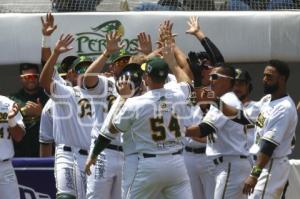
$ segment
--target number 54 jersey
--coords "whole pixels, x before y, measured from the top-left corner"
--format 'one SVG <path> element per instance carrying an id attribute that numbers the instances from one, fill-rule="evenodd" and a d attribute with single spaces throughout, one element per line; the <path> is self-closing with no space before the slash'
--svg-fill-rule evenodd
<path id="1" fill-rule="evenodd" d="M 113 125 L 120 131 L 126 133 L 131 133 L 137 152 L 141 153 L 160 154 L 168 154 L 176 152 L 182 149 L 183 145 L 182 138 L 185 132 L 185 127 L 189 126 L 192 122 L 191 117 L 191 108 L 188 104 L 187 100 L 188 92 L 184 92 L 178 85 L 178 89 L 164 88 L 151 90 L 140 96 L 131 98 L 128 99 L 120 111 L 113 120 Z M 183 87 L 188 87 L 188 84 L 183 83 Z"/>

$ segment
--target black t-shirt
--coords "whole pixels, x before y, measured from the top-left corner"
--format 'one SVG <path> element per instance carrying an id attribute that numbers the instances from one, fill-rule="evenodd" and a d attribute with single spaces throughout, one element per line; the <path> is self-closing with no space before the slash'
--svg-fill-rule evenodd
<path id="1" fill-rule="evenodd" d="M 29 117 L 23 116 L 23 121 L 25 125 L 26 129 L 26 133 L 22 140 L 18 143 L 14 142 L 15 157 L 39 157 L 39 135 L 40 121 L 40 117 Z M 40 88 L 35 94 L 31 94 L 31 95 L 27 93 L 22 89 L 17 92 L 9 97 L 16 102 L 20 107 L 21 108 L 25 106 L 27 101 L 30 101 L 37 102 L 38 97 L 43 106 L 44 106 L 48 99 L 48 96 L 47 96 L 42 88 Z"/>

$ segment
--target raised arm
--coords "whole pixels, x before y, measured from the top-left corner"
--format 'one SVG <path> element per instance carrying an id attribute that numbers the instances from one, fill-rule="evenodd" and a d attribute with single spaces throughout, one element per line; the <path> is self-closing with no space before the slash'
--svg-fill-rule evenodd
<path id="1" fill-rule="evenodd" d="M 201 29 L 198 21 L 198 17 L 193 16 L 189 19 L 188 23 L 189 27 L 186 33 L 193 35 L 200 41 L 206 52 L 207 52 L 211 59 L 210 61 L 215 65 L 219 63 L 224 63 L 225 61 L 223 56 L 220 51 L 214 43 L 207 37 L 206 37 L 204 33 Z"/>
<path id="2" fill-rule="evenodd" d="M 69 51 L 73 48 L 69 46 L 73 41 L 74 40 L 73 36 L 69 34 L 65 36 L 62 34 L 57 42 L 53 52 L 52 53 L 50 57 L 46 63 L 41 73 L 39 81 L 40 81 L 40 85 L 45 89 L 47 93 L 51 94 L 51 90 L 50 90 L 53 79 L 54 67 L 57 62 L 58 58 L 60 55 L 61 54 Z"/>
<path id="3" fill-rule="evenodd" d="M 96 86 L 98 82 L 98 78 L 97 76 L 101 73 L 104 66 L 108 59 L 112 53 L 118 50 L 123 47 L 120 44 L 120 42 L 121 36 L 116 33 L 118 32 L 111 32 L 106 35 L 107 46 L 103 53 L 89 66 L 84 75 L 84 83 L 87 89 L 88 88 L 92 88 Z"/>
<path id="4" fill-rule="evenodd" d="M 47 13 L 45 17 L 46 18 L 41 17 L 42 29 L 42 35 L 43 35 L 42 39 L 41 58 L 41 62 L 43 66 L 44 66 L 48 59 L 50 58 L 51 54 L 51 50 L 50 46 L 51 38 L 52 33 L 57 29 L 57 25 L 54 25 L 54 18 L 52 14 L 51 13 Z"/>
<path id="5" fill-rule="evenodd" d="M 152 42 L 150 34 L 146 34 L 145 32 L 142 32 L 137 35 L 138 41 L 138 46 L 137 50 L 145 55 L 149 55 L 152 51 Z"/>
<path id="6" fill-rule="evenodd" d="M 176 77 L 177 81 L 179 81 L 179 82 L 183 80 L 189 82 L 193 79 L 191 69 L 190 71 L 189 66 L 185 55 L 177 45 L 176 47 L 175 38 L 175 34 L 172 33 L 173 23 L 172 24 L 169 20 L 165 20 L 160 24 L 159 33 L 159 41 L 160 45 L 165 47 L 166 45 L 164 44 L 169 43 L 172 47 L 172 53 L 174 57 L 174 62 L 175 60 L 176 64 L 181 70 L 176 72 L 180 72 L 185 74 L 184 77 L 176 76 L 172 68 L 171 70 L 174 74 Z M 180 80 L 178 80 L 179 77 Z"/>
<path id="7" fill-rule="evenodd" d="M 165 60 L 173 74 L 174 74 L 178 82 L 186 82 L 191 83 L 191 79 L 189 77 L 178 64 L 176 61 L 174 54 L 174 46 L 171 41 L 167 41 L 164 43 L 163 52 L 162 50 L 164 60 Z"/>
<path id="8" fill-rule="evenodd" d="M 233 121 L 243 125 L 251 124 L 251 122 L 246 116 L 243 110 L 237 109 L 236 108 L 225 103 L 225 102 L 215 95 L 213 91 L 205 88 L 200 90 L 196 90 L 197 94 L 197 96 L 199 95 L 201 99 L 200 103 L 203 102 L 207 102 L 207 104 L 210 104 L 218 108 L 222 113 Z"/>

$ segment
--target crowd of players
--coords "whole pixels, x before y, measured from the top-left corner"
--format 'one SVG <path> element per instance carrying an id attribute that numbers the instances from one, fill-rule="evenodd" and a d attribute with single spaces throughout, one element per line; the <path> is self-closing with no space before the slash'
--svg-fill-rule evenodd
<path id="1" fill-rule="evenodd" d="M 176 39 L 172 31 L 173 24 L 169 21 L 162 22 L 158 31 L 159 37 L 156 49 L 152 49 L 151 36 L 143 32 L 138 34 L 138 55 L 131 55 L 122 48 L 121 37 L 117 32 L 109 32 L 106 37 L 106 50 L 94 61 L 86 57 L 69 56 L 64 58 L 61 64 L 57 64 L 59 57 L 72 49 L 73 35 L 61 35 L 51 52 L 48 40 L 57 27 L 51 14 L 42 19 L 42 60 L 45 64 L 39 77 L 40 85 L 50 98 L 42 109 L 39 139 L 41 156 L 52 156 L 55 147 L 55 174 L 57 192 L 56 199 L 129 198 L 179 198 L 233 199 L 252 198 L 280 198 L 284 192 L 289 172 L 289 164 L 287 156 L 291 153 L 297 122 L 297 111 L 294 103 L 287 93 L 286 88 L 290 72 L 287 63 L 277 60 L 272 60 L 266 65 L 263 75 L 263 84 L 265 95 L 260 101 L 255 102 L 249 97 L 253 88 L 250 75 L 246 70 L 231 67 L 227 65 L 221 53 L 211 40 L 201 30 L 197 17 L 191 17 L 187 23 L 188 27 L 186 33 L 195 37 L 204 48 L 205 52 L 190 52 L 187 57 L 176 44 Z M 6 198 L 19 199 L 16 177 L 11 164 L 13 153 L 12 139 L 19 142 L 25 134 L 25 129 L 22 119 L 23 112 L 17 104 L 1 95 L 1 130 L 0 149 L 7 153 L 1 153 L 0 162 L 1 174 L 5 171 L 10 180 L 6 180 L 5 176 L 0 178 L 0 191 Z M 110 60 L 110 68 L 105 67 Z M 28 108 L 36 104 L 26 104 Z M 35 75 L 28 72 L 25 76 Z"/>

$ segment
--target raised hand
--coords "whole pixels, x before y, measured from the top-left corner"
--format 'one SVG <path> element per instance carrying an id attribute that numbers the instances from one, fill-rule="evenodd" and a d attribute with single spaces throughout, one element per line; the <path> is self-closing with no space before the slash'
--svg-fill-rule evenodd
<path id="1" fill-rule="evenodd" d="M 175 47 L 173 43 L 169 40 L 168 40 L 163 43 L 163 45 L 162 54 L 165 61 L 169 66 L 173 66 L 177 65 L 176 59 L 174 53 L 174 47 Z"/>
<path id="2" fill-rule="evenodd" d="M 174 24 L 169 21 L 171 20 L 167 20 L 163 21 L 160 25 L 159 30 L 159 39 L 161 42 L 165 42 L 167 40 L 171 40 L 169 39 L 173 38 L 172 31 L 173 25 Z"/>
<path id="3" fill-rule="evenodd" d="M 137 35 L 138 39 L 138 43 L 139 45 L 137 49 L 139 51 L 146 55 L 150 54 L 152 51 L 152 44 L 151 37 L 150 35 L 145 33 L 146 32 L 142 32 Z"/>
<path id="4" fill-rule="evenodd" d="M 106 39 L 107 43 L 106 49 L 110 54 L 116 51 L 117 51 L 123 47 L 120 43 L 121 37 L 121 36 L 117 34 L 117 32 L 113 31 L 115 32 L 110 32 L 106 35 Z"/>
<path id="5" fill-rule="evenodd" d="M 191 16 L 189 19 L 189 21 L 187 23 L 189 27 L 186 31 L 186 33 L 191 34 L 196 34 L 199 30 L 200 32 L 200 26 L 198 22 L 198 17 L 194 16 Z"/>
<path id="6" fill-rule="evenodd" d="M 17 114 L 19 110 L 19 107 L 17 103 L 14 103 L 11 110 L 8 112 L 8 117 L 7 115 L 8 119 L 10 119 L 14 118 Z"/>
<path id="7" fill-rule="evenodd" d="M 71 34 L 67 34 L 65 37 L 63 33 L 60 37 L 60 38 L 57 42 L 55 46 L 54 51 L 55 52 L 59 54 L 67 52 L 73 49 L 73 48 L 69 46 L 74 40 L 73 36 Z"/>
<path id="8" fill-rule="evenodd" d="M 47 13 L 45 19 L 42 17 L 41 16 L 42 28 L 42 34 L 45 36 L 49 36 L 57 29 L 57 25 L 54 25 L 54 18 L 52 14 L 51 13 Z"/>

